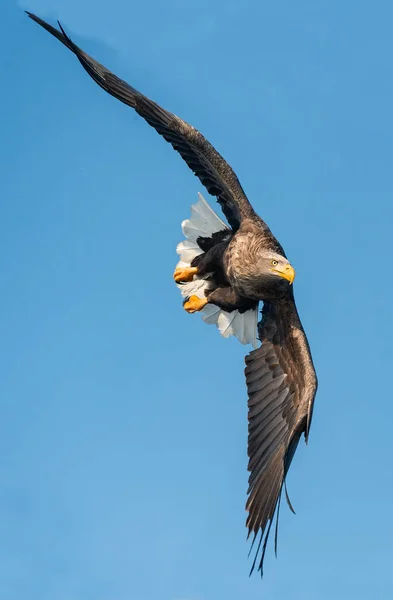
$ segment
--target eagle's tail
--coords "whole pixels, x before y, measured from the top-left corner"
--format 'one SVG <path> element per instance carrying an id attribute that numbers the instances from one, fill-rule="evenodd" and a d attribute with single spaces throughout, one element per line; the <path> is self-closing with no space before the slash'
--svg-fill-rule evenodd
<path id="1" fill-rule="evenodd" d="M 200 193 L 199 198 L 198 202 L 191 206 L 191 218 L 182 222 L 182 230 L 186 239 L 177 245 L 177 252 L 181 257 L 176 267 L 182 268 L 190 267 L 192 260 L 203 252 L 197 243 L 197 237 L 211 237 L 213 233 L 227 229 L 227 225 L 221 220 Z M 236 310 L 230 313 L 222 310 L 213 304 L 207 304 L 200 312 L 204 321 L 209 324 L 215 324 L 223 337 L 236 336 L 242 344 L 252 344 L 257 348 L 257 329 L 258 313 L 257 309 L 249 310 L 241 314 Z M 211 284 L 208 277 L 204 278 L 195 276 L 191 282 L 177 284 L 183 298 L 195 295 L 201 298 L 205 298 L 205 292 Z"/>

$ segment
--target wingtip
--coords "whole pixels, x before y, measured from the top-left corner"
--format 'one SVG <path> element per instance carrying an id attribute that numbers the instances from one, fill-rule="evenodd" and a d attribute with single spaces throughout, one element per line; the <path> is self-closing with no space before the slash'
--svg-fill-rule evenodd
<path id="1" fill-rule="evenodd" d="M 260 566 L 259 565 L 258 570 L 260 574 L 261 580 L 263 579 L 264 575 L 263 567 Z M 253 565 L 250 570 L 249 575 L 249 577 L 251 577 L 255 569 L 255 565 Z"/>
<path id="2" fill-rule="evenodd" d="M 72 41 L 65 31 L 59 20 L 57 22 L 59 29 L 57 29 L 47 22 L 36 15 L 26 10 L 25 11 L 26 15 L 56 38 L 73 52 L 77 53 L 78 48 Z"/>
<path id="3" fill-rule="evenodd" d="M 23 11 L 26 13 L 28 17 L 39 24 L 43 23 L 44 22 L 41 18 L 27 10 Z"/>
<path id="4" fill-rule="evenodd" d="M 307 428 L 304 434 L 305 443 L 308 447 L 309 440 L 310 428 L 310 424 L 312 423 L 307 423 Z"/>
<path id="5" fill-rule="evenodd" d="M 289 508 L 294 515 L 296 515 L 296 513 L 289 497 L 288 491 L 287 488 L 286 480 L 284 481 L 284 485 L 286 500 L 287 504 Z"/>
<path id="6" fill-rule="evenodd" d="M 60 30 L 66 39 L 71 42 L 71 40 L 65 31 L 59 20 L 57 20 L 57 23 Z"/>

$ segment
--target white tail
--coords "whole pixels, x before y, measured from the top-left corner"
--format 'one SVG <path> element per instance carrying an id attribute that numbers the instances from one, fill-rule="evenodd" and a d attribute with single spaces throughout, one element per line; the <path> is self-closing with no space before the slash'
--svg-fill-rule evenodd
<path id="1" fill-rule="evenodd" d="M 200 193 L 197 203 L 191 206 L 191 218 L 182 222 L 182 230 L 186 239 L 179 243 L 176 249 L 181 258 L 176 267 L 189 267 L 192 260 L 202 252 L 195 240 L 200 236 L 209 237 L 214 233 L 229 227 L 219 218 Z M 229 313 L 212 304 L 208 304 L 201 310 L 201 315 L 204 321 L 209 324 L 215 324 L 223 337 L 236 336 L 242 344 L 251 344 L 257 348 L 257 333 L 258 309 L 249 310 L 242 314 L 237 310 Z M 205 298 L 205 291 L 210 284 L 206 279 L 195 276 L 192 282 L 177 285 L 184 298 L 195 295 L 201 298 Z"/>

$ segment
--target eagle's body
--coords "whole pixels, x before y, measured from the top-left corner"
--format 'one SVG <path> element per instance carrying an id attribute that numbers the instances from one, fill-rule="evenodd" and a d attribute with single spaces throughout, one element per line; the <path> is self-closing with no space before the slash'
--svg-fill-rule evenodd
<path id="1" fill-rule="evenodd" d="M 261 344 L 246 357 L 246 381 L 249 399 L 249 426 L 248 449 L 250 474 L 247 505 L 249 534 L 260 537 L 252 571 L 258 558 L 261 572 L 267 542 L 274 515 L 278 508 L 287 472 L 302 434 L 308 437 L 317 382 L 309 347 L 295 304 L 292 285 L 295 275 L 282 247 L 263 220 L 256 214 L 232 169 L 206 139 L 193 127 L 152 101 L 112 73 L 73 43 L 60 26 L 60 31 L 28 12 L 30 17 L 52 34 L 76 55 L 85 70 L 104 90 L 132 108 L 163 136 L 180 154 L 211 195 L 216 196 L 230 227 L 217 216 L 202 198 L 192 209 L 191 219 L 182 223 L 186 239 L 177 247 L 181 258 L 173 275 L 184 297 L 184 308 L 189 312 L 201 312 L 206 322 L 216 323 L 224 336 L 235 334 L 242 343 L 252 343 L 255 347 L 257 331 Z M 263 302 L 262 318 L 257 327 L 257 311 L 259 302 Z"/>
<path id="2" fill-rule="evenodd" d="M 259 220 L 253 219 L 246 219 L 241 224 L 240 228 L 233 237 L 225 253 L 224 261 L 229 282 L 233 289 L 241 296 L 258 301 L 272 299 L 276 296 L 281 296 L 288 288 L 287 283 L 281 279 L 277 279 L 274 283 L 271 281 L 265 286 L 265 274 L 260 271 L 259 266 L 258 257 L 267 251 L 272 251 L 278 254 L 276 249 L 270 244 L 270 240 Z"/>

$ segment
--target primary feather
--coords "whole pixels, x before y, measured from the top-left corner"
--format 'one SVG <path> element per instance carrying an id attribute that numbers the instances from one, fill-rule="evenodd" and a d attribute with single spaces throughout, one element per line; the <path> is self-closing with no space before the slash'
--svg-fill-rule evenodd
<path id="1" fill-rule="evenodd" d="M 227 219 L 233 229 L 237 229 L 242 218 L 254 212 L 234 172 L 223 158 L 203 136 L 199 131 L 175 115 L 164 109 L 114 74 L 87 54 L 74 43 L 59 24 L 58 30 L 35 15 L 26 11 L 29 17 L 49 32 L 75 54 L 82 66 L 98 85 L 111 95 L 132 108 L 163 136 L 183 158 L 211 195 L 216 196 Z"/>

